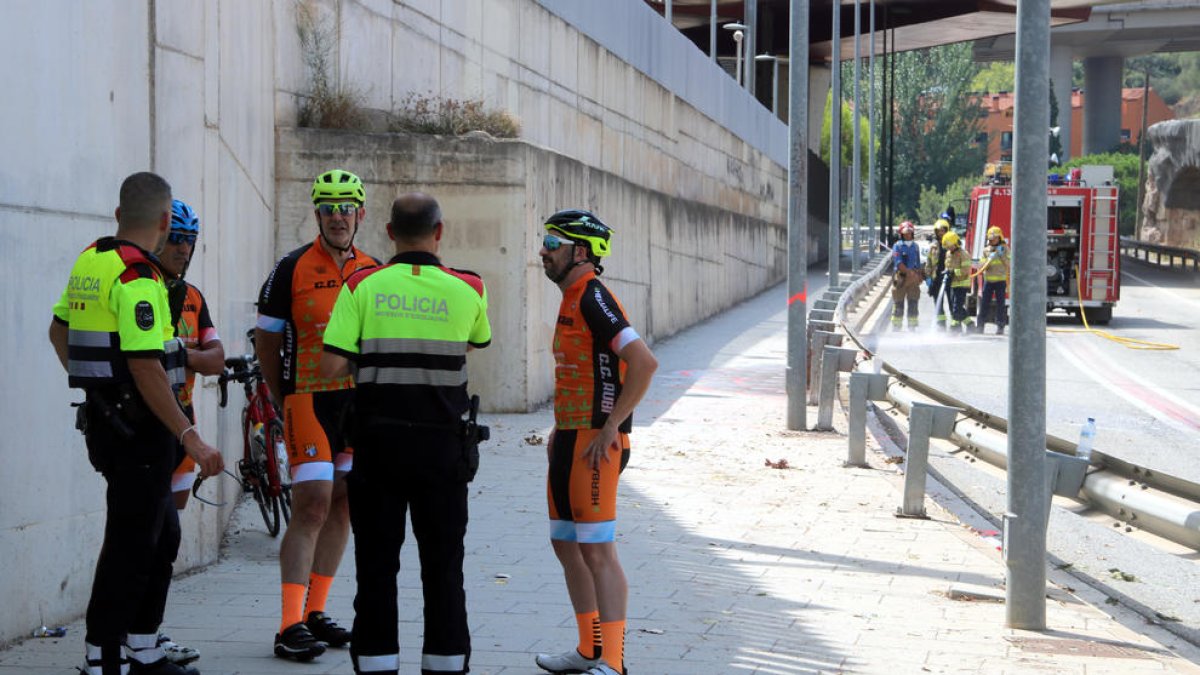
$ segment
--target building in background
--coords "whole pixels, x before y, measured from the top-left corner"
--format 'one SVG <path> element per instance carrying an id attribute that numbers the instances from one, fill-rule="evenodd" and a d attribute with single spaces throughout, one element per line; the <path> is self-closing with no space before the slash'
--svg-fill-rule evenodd
<path id="1" fill-rule="evenodd" d="M 984 95 L 981 101 L 981 115 L 983 119 L 977 142 L 987 144 L 987 162 L 1012 159 L 1012 148 L 1013 110 L 1015 96 L 1013 92 L 1001 92 Z M 1121 122 L 1119 136 L 1111 141 L 1114 149 L 1122 143 L 1138 144 L 1142 128 L 1143 100 L 1143 88 L 1122 88 L 1121 105 Z M 1072 92 L 1071 121 L 1072 136 L 1069 148 L 1071 157 L 1079 157 L 1082 153 L 1085 92 L 1075 88 Z M 1146 105 L 1147 127 L 1158 122 L 1175 119 L 1175 114 L 1151 86 L 1149 93 L 1149 99 Z M 1065 146 L 1068 139 L 1061 139 Z M 1059 115 L 1063 115 L 1061 103 Z"/>

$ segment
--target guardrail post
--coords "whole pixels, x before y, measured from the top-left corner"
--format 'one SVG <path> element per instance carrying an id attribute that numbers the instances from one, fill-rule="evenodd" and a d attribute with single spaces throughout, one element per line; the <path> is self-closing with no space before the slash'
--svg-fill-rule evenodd
<path id="1" fill-rule="evenodd" d="M 953 430 L 956 417 L 959 410 L 954 408 L 914 402 L 910 410 L 908 427 L 909 431 L 905 473 L 905 482 L 902 507 L 897 510 L 896 517 L 917 518 L 927 518 L 924 506 L 924 502 L 930 438 L 949 438 Z"/>
<path id="2" fill-rule="evenodd" d="M 838 301 L 836 300 L 817 299 L 813 304 L 814 310 L 836 310 Z"/>
<path id="3" fill-rule="evenodd" d="M 822 431 L 828 431 L 833 430 L 832 417 L 839 372 L 848 372 L 853 370 L 858 351 L 854 349 L 844 348 L 826 345 L 823 349 L 818 407 L 818 418 L 815 430 Z"/>
<path id="4" fill-rule="evenodd" d="M 865 455 L 866 437 L 866 422 L 867 400 L 877 401 L 886 399 L 888 375 L 856 372 L 850 374 L 849 391 L 850 406 L 849 415 L 848 444 L 848 455 L 846 466 L 861 467 L 867 466 Z"/>
<path id="5" fill-rule="evenodd" d="M 812 375 L 810 379 L 810 386 L 807 403 L 815 406 L 818 402 L 818 394 L 820 390 L 822 357 L 824 348 L 828 346 L 840 347 L 844 336 L 840 333 L 821 331 L 814 331 L 810 346 L 810 353 L 809 370 Z"/>
<path id="6" fill-rule="evenodd" d="M 809 321 L 834 321 L 834 310 L 828 309 L 814 309 L 809 311 Z"/>

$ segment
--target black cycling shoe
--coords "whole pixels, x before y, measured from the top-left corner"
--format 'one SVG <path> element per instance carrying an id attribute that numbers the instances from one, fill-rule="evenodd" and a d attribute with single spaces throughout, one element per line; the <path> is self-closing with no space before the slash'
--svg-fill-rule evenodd
<path id="1" fill-rule="evenodd" d="M 305 623 L 315 638 L 320 641 L 326 643 L 329 647 L 338 648 L 343 647 L 352 640 L 352 632 L 340 626 L 330 617 L 323 612 L 314 611 L 309 613 Z"/>
<path id="2" fill-rule="evenodd" d="M 308 661 L 324 653 L 326 646 L 318 640 L 303 622 L 299 622 L 288 627 L 282 633 L 275 635 L 274 652 L 277 657 L 293 659 L 299 661 Z"/>
<path id="3" fill-rule="evenodd" d="M 193 667 L 177 664 L 164 657 L 163 658 L 150 664 L 143 664 L 135 659 L 131 659 L 129 671 L 130 675 L 200 675 L 200 671 Z"/>

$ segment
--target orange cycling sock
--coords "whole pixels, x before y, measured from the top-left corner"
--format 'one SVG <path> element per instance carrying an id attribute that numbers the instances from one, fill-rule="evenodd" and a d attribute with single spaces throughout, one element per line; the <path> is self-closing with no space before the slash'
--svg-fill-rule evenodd
<path id="1" fill-rule="evenodd" d="M 608 622 L 600 622 L 599 626 L 602 637 L 603 651 L 603 659 L 611 668 L 620 673 L 624 673 L 623 656 L 626 620 Z"/>
<path id="2" fill-rule="evenodd" d="M 600 657 L 602 643 L 599 625 L 599 613 L 597 609 L 587 613 L 575 613 L 579 636 L 578 652 L 586 658 L 595 659 Z"/>
<path id="3" fill-rule="evenodd" d="M 306 589 L 305 584 L 281 583 L 282 591 L 282 623 L 280 632 L 289 627 L 304 620 L 302 612 Z"/>
<path id="4" fill-rule="evenodd" d="M 328 594 L 334 577 L 311 573 L 310 578 L 309 587 L 306 605 L 303 614 L 305 618 L 312 612 L 324 612 Z"/>

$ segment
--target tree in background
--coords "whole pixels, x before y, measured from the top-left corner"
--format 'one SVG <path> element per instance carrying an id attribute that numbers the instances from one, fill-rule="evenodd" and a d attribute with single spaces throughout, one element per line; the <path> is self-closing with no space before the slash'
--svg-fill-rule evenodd
<path id="1" fill-rule="evenodd" d="M 1015 64 L 1010 61 L 997 61 L 990 63 L 981 69 L 973 79 L 970 86 L 971 91 L 979 93 L 990 93 L 1011 92 L 1015 91 Z"/>
<path id="2" fill-rule="evenodd" d="M 840 114 L 841 120 L 841 163 L 843 170 L 850 170 L 853 158 L 853 109 L 849 102 L 843 101 Z M 831 112 L 832 90 L 827 95 L 822 124 L 820 154 L 821 159 L 829 166 L 831 159 L 830 151 L 831 135 Z M 869 130 L 869 117 L 865 105 L 860 120 L 860 167 L 861 179 L 865 181 L 867 177 L 869 146 L 868 142 Z M 879 137 L 875 138 L 877 148 L 879 145 Z"/>
<path id="3" fill-rule="evenodd" d="M 918 211 L 923 187 L 943 193 L 949 185 L 962 178 L 979 174 L 986 158 L 986 146 L 975 143 L 981 124 L 979 97 L 970 95 L 978 67 L 973 61 L 971 45 L 963 43 L 924 50 L 900 53 L 896 56 L 894 168 L 893 193 L 894 212 L 898 218 L 910 217 L 922 221 L 931 215 Z"/>

